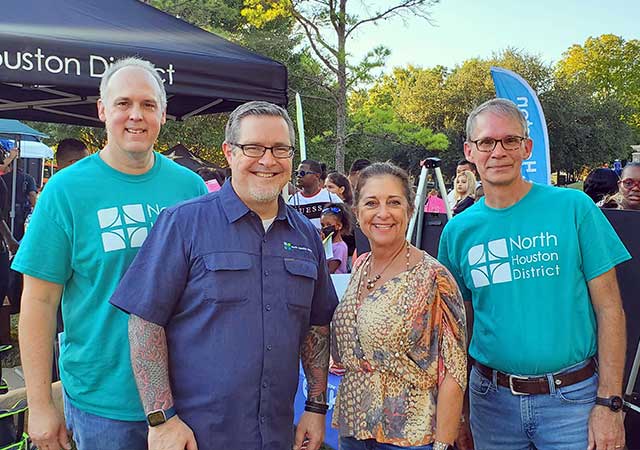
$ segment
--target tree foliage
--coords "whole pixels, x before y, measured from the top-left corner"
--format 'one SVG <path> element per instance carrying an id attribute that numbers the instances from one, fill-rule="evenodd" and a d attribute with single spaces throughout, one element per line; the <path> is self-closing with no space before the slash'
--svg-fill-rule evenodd
<path id="1" fill-rule="evenodd" d="M 407 14 L 429 19 L 429 9 L 439 0 L 397 0 L 386 2 L 384 7 L 377 9 L 365 2 L 361 2 L 362 10 L 373 12 L 361 14 L 354 13 L 353 1 L 343 0 L 244 0 L 243 16 L 253 25 L 261 27 L 278 18 L 291 17 L 295 20 L 309 45 L 312 53 L 326 70 L 327 80 L 322 85 L 335 104 L 336 111 L 335 142 L 335 165 L 338 170 L 344 171 L 347 140 L 347 98 L 349 92 L 363 82 L 371 81 L 375 70 L 382 67 L 390 51 L 382 46 L 376 47 L 355 64 L 350 57 L 347 47 L 348 40 L 361 26 Z"/>
<path id="2" fill-rule="evenodd" d="M 610 34 L 605 34 L 598 37 L 589 37 L 583 45 L 575 44 L 566 51 L 562 60 L 558 62 L 557 73 L 558 79 L 568 83 L 576 83 L 582 86 L 587 86 L 597 97 L 604 99 L 614 97 L 628 110 L 624 116 L 627 122 L 640 130 L 640 40 L 636 39 L 625 41 L 622 37 Z"/>

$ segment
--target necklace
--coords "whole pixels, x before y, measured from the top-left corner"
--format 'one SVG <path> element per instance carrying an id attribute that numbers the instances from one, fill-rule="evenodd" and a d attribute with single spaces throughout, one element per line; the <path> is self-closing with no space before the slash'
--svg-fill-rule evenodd
<path id="1" fill-rule="evenodd" d="M 368 290 L 372 290 L 376 284 L 381 278 L 384 273 L 397 258 L 401 253 L 403 248 L 406 248 L 406 260 L 407 270 L 409 269 L 410 249 L 409 243 L 405 240 L 405 244 L 401 247 L 398 250 L 380 272 L 370 279 L 368 276 L 369 271 L 372 267 L 373 261 L 373 256 L 370 257 L 364 270 L 364 277 L 366 280 L 366 287 Z"/>

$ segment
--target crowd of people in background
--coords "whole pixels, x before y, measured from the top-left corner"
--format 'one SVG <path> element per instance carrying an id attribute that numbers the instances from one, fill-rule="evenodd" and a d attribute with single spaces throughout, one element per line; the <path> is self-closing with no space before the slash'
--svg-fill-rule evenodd
<path id="1" fill-rule="evenodd" d="M 36 203 L 36 184 L 22 171 L 12 174 L 14 150 L 0 164 L 1 253 L 0 274 L 8 279 L 9 253 L 17 253 L 11 267 L 25 276 L 19 337 L 30 409 L 29 432 L 40 449 L 70 448 L 71 438 L 79 450 L 234 449 L 245 448 L 318 450 L 324 436 L 330 349 L 335 373 L 343 374 L 332 418 L 343 450 L 419 449 L 424 450 L 471 449 L 471 439 L 479 449 L 619 449 L 625 446 L 621 407 L 625 323 L 614 268 L 631 257 L 598 207 L 640 211 L 640 163 L 628 163 L 619 174 L 605 167 L 592 171 L 584 182 L 584 192 L 528 183 L 521 175 L 522 162 L 530 156 L 533 145 L 524 116 L 513 102 L 494 98 L 472 110 L 467 121 L 464 150 L 446 199 L 432 188 L 424 210 L 430 213 L 454 212 L 441 237 L 438 255 L 430 255 L 405 239 L 415 207 L 415 185 L 406 171 L 389 162 L 354 161 L 347 175 L 328 170 L 323 162 L 305 158 L 294 171 L 295 129 L 285 109 L 265 102 L 250 102 L 236 108 L 226 124 L 223 150 L 229 170 L 203 167 L 194 173 L 153 151 L 166 115 L 166 91 L 152 64 L 133 57 L 111 64 L 102 77 L 97 111 L 107 130 L 106 147 L 91 156 L 82 142 L 68 138 L 59 143 L 56 156 L 61 173 L 53 176 Z M 53 407 L 51 365 L 58 347 L 65 402 L 64 416 Z M 300 362 L 307 379 L 305 409 L 293 434 L 293 408 Z M 350 282 L 339 300 L 329 275 L 351 273 Z M 8 226 L 8 200 L 14 178 L 17 186 L 13 235 Z M 354 232 L 362 233 L 371 250 L 358 253 Z M 9 324 L 0 316 L 4 334 Z"/>

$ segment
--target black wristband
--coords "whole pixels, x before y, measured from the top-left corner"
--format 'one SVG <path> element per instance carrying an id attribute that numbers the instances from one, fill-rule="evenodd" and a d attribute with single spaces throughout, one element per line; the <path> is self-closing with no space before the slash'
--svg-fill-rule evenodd
<path id="1" fill-rule="evenodd" d="M 305 404 L 305 411 L 311 412 L 319 414 L 326 415 L 327 411 L 328 411 L 329 407 L 327 404 L 314 402 L 312 401 L 306 401 Z"/>

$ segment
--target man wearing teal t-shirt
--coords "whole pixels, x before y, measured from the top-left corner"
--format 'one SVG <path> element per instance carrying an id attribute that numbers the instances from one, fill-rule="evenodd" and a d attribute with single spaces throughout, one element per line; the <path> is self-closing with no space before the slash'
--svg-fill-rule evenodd
<path id="1" fill-rule="evenodd" d="M 477 107 L 468 117 L 465 156 L 476 165 L 483 183 L 485 197 L 446 225 L 441 238 L 438 258 L 455 276 L 467 305 L 472 332 L 469 354 L 475 360 L 469 383 L 470 423 L 476 450 L 506 449 L 615 449 L 624 447 L 624 430 L 621 410 L 622 380 L 625 352 L 625 322 L 614 266 L 631 258 L 607 220 L 589 198 L 578 191 L 528 183 L 521 176 L 522 161 L 530 157 L 533 143 L 528 136 L 527 121 L 515 104 L 508 100 L 493 99 Z"/>
<path id="2" fill-rule="evenodd" d="M 117 62 L 105 71 L 101 81 L 98 114 L 107 130 L 107 143 L 101 151 L 74 164 L 51 179 L 41 196 L 12 267 L 25 275 L 20 322 L 20 346 L 30 409 L 29 433 L 37 448 L 51 450 L 71 448 L 67 433 L 71 433 L 79 450 L 147 450 L 147 424 L 132 373 L 127 335 L 127 315 L 109 304 L 109 299 L 162 210 L 177 203 L 207 193 L 206 187 L 200 177 L 152 150 L 166 115 L 166 95 L 162 81 L 151 63 L 135 58 L 127 58 Z M 56 311 L 61 301 L 65 329 L 60 338 L 60 373 L 65 395 L 65 421 L 55 409 L 50 388 L 53 341 L 56 325 Z"/>

